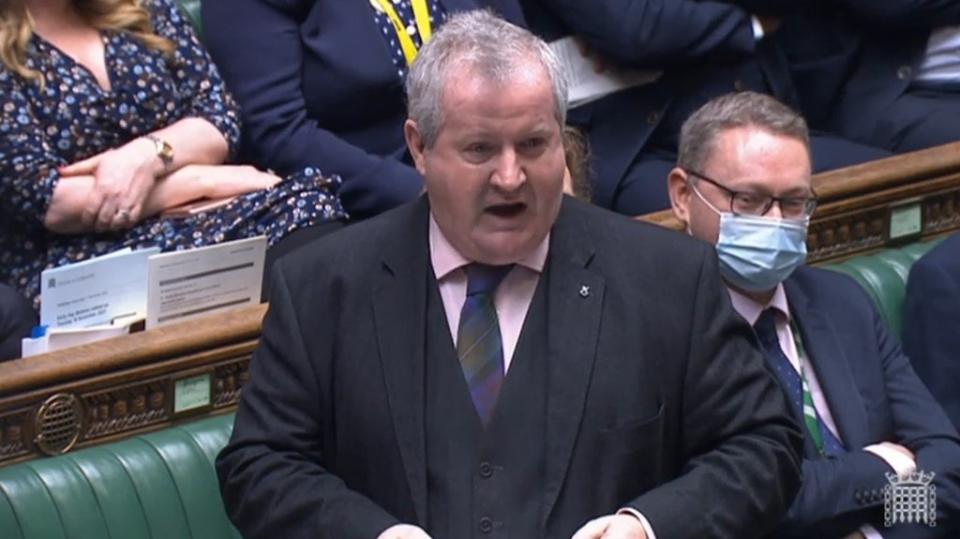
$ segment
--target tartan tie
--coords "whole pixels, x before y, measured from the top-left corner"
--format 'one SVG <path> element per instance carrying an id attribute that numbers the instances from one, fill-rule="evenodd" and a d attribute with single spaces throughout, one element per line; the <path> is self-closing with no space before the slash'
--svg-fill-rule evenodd
<path id="1" fill-rule="evenodd" d="M 494 300 L 494 292 L 499 284 L 513 266 L 493 266 L 474 263 L 465 267 L 468 279 L 466 298 L 461 311 L 457 342 L 457 352 L 475 407 L 483 425 L 486 426 L 492 414 L 504 377 L 502 340 Z"/>
<path id="2" fill-rule="evenodd" d="M 845 449 L 840 441 L 818 416 L 806 378 L 790 362 L 780 345 L 775 324 L 776 309 L 768 308 L 760 316 L 753 327 L 764 350 L 768 363 L 780 380 L 792 405 L 801 411 L 808 432 L 816 448 L 821 454 L 832 456 L 844 453 Z"/>

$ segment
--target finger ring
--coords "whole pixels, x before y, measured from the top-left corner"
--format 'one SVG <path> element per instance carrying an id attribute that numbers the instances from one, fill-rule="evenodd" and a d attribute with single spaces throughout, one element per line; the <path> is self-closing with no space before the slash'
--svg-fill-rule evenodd
<path id="1" fill-rule="evenodd" d="M 116 211 L 116 216 L 125 221 L 130 218 L 130 211 L 125 209 L 120 209 Z"/>

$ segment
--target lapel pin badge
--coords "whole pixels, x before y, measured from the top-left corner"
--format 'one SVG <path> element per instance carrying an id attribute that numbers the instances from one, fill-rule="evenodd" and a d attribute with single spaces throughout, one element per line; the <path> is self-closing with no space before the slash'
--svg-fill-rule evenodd
<path id="1" fill-rule="evenodd" d="M 579 295 L 584 298 L 588 297 L 590 294 L 590 287 L 586 285 L 581 285 L 579 292 Z"/>

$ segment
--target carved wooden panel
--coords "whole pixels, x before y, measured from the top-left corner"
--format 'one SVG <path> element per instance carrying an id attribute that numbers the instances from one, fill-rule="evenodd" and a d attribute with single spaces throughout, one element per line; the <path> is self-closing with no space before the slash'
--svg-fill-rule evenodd
<path id="1" fill-rule="evenodd" d="M 882 205 L 868 206 L 849 210 L 845 213 L 825 212 L 811 222 L 808 237 L 808 261 L 814 263 L 849 257 L 898 243 L 896 239 L 890 239 L 891 210 L 902 203 L 898 201 L 886 201 Z M 928 237 L 960 229 L 960 186 L 933 192 L 909 199 L 920 205 L 921 224 L 919 237 Z"/>
<path id="2" fill-rule="evenodd" d="M 960 229 L 960 188 L 929 197 L 923 201 L 923 217 L 925 233 L 937 233 Z"/>
<path id="3" fill-rule="evenodd" d="M 887 214 L 886 208 L 876 208 L 872 210 L 849 214 L 834 218 L 812 221 L 808 233 L 808 261 L 813 262 L 828 259 L 856 252 L 860 252 L 882 247 L 886 242 Z"/>
<path id="4" fill-rule="evenodd" d="M 142 382 L 87 394 L 82 399 L 86 407 L 87 426 L 82 436 L 85 441 L 153 425 L 170 419 L 167 403 L 170 399 L 170 384 L 166 378 L 156 378 Z"/>
<path id="5" fill-rule="evenodd" d="M 162 428 L 203 415 L 224 413 L 236 407 L 243 386 L 247 380 L 249 360 L 256 343 L 265 306 L 258 306 L 212 317 L 205 322 L 201 320 L 130 335 L 31 358 L 0 363 L 0 466 L 41 456 L 35 432 L 38 413 L 51 396 L 59 396 L 76 404 L 80 420 L 63 427 L 78 425 L 79 433 L 75 444 L 46 445 L 47 452 L 85 447 L 128 436 L 135 433 Z M 200 380 L 199 400 L 176 409 L 177 393 L 187 394 L 180 382 Z M 47 419 L 48 433 L 52 423 Z"/>
<path id="6" fill-rule="evenodd" d="M 0 415 L 0 463 L 30 454 L 30 450 L 26 441 L 32 431 L 32 428 L 24 428 L 32 424 L 33 415 L 28 407 L 19 409 L 7 411 Z"/>
<path id="7" fill-rule="evenodd" d="M 239 401 L 240 390 L 249 378 L 249 360 L 221 364 L 214 369 L 213 386 L 213 408 L 221 408 L 229 406 L 235 406 Z"/>
<path id="8" fill-rule="evenodd" d="M 185 369 L 172 370 L 164 375 L 148 377 L 134 381 L 120 381 L 100 380 L 95 384 L 75 383 L 73 391 L 61 391 L 57 394 L 77 399 L 83 419 L 80 423 L 79 441 L 66 449 L 81 448 L 105 441 L 167 426 L 176 422 L 183 414 L 175 413 L 173 404 L 175 397 L 175 380 L 182 377 L 184 372 L 197 371 L 198 365 L 194 364 Z M 33 438 L 38 413 L 44 401 L 38 397 L 46 394 L 41 392 L 33 405 L 13 410 L 0 410 L 0 466 L 45 454 Z M 236 408 L 242 388 L 248 377 L 249 354 L 200 367 L 215 374 L 211 380 L 211 412 L 220 413 Z M 188 415 L 192 419 L 203 414 L 202 410 Z"/>

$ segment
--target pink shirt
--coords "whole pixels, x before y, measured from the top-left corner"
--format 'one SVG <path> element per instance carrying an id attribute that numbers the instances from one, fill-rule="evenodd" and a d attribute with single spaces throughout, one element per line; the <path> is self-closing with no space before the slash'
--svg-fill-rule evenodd
<path id="1" fill-rule="evenodd" d="M 549 233 L 533 252 L 517 262 L 497 288 L 494 297 L 494 303 L 497 313 L 503 346 L 504 362 L 504 374 L 508 371 L 525 318 L 546 261 L 550 238 Z M 472 262 L 459 253 L 448 241 L 431 214 L 429 226 L 429 244 L 432 264 L 453 342 L 457 343 L 460 314 L 466 297 L 467 279 L 464 267 Z"/>

